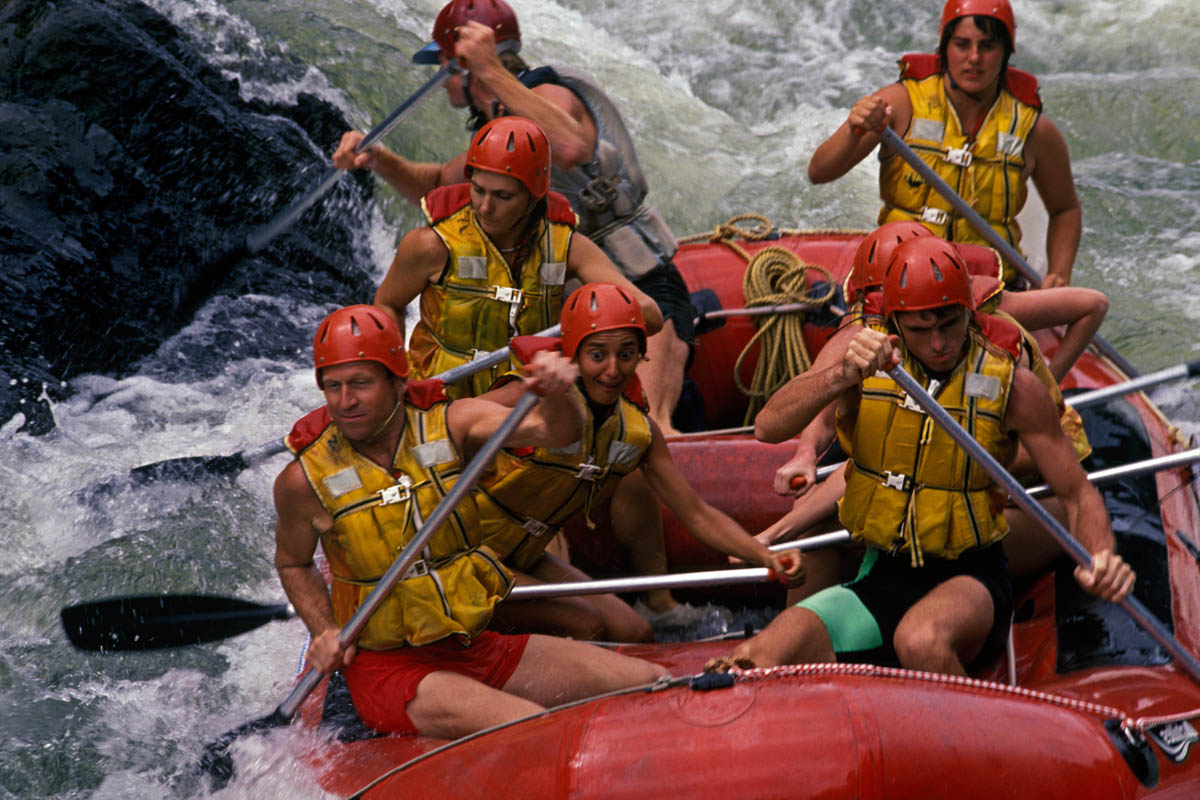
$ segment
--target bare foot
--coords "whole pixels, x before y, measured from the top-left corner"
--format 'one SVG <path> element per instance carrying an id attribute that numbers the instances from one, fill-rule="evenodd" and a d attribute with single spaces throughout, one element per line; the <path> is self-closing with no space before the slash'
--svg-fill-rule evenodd
<path id="1" fill-rule="evenodd" d="M 718 657 L 710 659 L 706 662 L 703 668 L 703 673 L 727 673 L 733 669 L 746 670 L 755 668 L 755 664 L 749 657 L 743 656 L 729 656 L 727 657 Z"/>

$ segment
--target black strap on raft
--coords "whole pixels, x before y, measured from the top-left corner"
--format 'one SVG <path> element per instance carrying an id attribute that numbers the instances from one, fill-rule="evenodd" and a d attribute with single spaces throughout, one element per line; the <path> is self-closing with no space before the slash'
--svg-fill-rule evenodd
<path id="1" fill-rule="evenodd" d="M 1123 727 L 1119 719 L 1110 719 L 1103 724 L 1110 739 L 1133 773 L 1144 786 L 1151 789 L 1157 784 L 1159 777 L 1159 770 L 1156 757 L 1146 738 L 1139 731 Z"/>

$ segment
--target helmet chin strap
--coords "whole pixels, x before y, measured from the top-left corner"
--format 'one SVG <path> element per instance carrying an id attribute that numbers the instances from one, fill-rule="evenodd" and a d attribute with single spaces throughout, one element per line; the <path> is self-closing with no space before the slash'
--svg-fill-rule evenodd
<path id="1" fill-rule="evenodd" d="M 390 424 L 403 404 L 403 393 L 401 393 L 396 403 L 388 417 L 380 424 L 381 425 L 366 438 L 369 441 L 381 436 Z"/>
<path id="2" fill-rule="evenodd" d="M 959 92 L 979 103 L 985 102 L 985 99 L 982 95 L 965 90 L 954 80 L 948 69 L 946 71 L 946 75 L 950 88 Z"/>

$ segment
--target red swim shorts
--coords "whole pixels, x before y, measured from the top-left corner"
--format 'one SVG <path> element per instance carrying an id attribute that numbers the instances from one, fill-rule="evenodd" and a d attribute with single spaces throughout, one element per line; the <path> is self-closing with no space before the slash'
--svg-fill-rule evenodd
<path id="1" fill-rule="evenodd" d="M 406 647 L 384 651 L 358 650 L 352 663 L 342 670 L 357 712 L 366 725 L 378 732 L 418 734 L 405 709 L 416 693 L 418 684 L 428 674 L 441 671 L 455 672 L 498 689 L 505 685 L 519 663 L 528 641 L 529 635 L 505 635 L 484 630 L 465 648 L 453 638 L 418 647 Z"/>

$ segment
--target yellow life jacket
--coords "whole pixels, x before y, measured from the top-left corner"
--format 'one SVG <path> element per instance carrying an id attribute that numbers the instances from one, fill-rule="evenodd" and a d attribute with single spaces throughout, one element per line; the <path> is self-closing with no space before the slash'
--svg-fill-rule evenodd
<path id="1" fill-rule="evenodd" d="M 1091 454 L 1092 449 L 1086 435 L 1080 415 L 1075 409 L 1065 404 L 1059 385 L 1050 371 L 1040 348 L 1032 334 L 1009 314 L 998 309 L 1003 297 L 1004 287 L 998 280 L 981 279 L 975 276 L 972 282 L 972 289 L 976 299 L 977 320 L 998 319 L 1008 323 L 1020 333 L 1022 351 L 1028 355 L 1031 369 L 1048 391 L 1060 414 L 1060 425 L 1071 442 L 1077 457 L 1081 461 Z"/>
<path id="2" fill-rule="evenodd" d="M 420 321 L 415 325 L 407 351 L 414 377 L 427 378 L 468 362 L 477 356 L 506 346 L 513 335 L 537 333 L 559 322 L 570 242 L 577 219 L 564 197 L 551 191 L 547 197 L 547 210 L 526 258 L 511 267 L 481 227 L 470 204 L 469 183 L 437 188 L 421 200 L 428 222 L 450 251 L 447 267 L 437 281 L 427 284 L 420 297 Z M 446 388 L 452 399 L 484 393 L 505 369 L 502 364 Z"/>
<path id="3" fill-rule="evenodd" d="M 880 373 L 863 381 L 861 401 L 853 422 L 839 419 L 839 427 L 852 425 L 843 438 L 850 443 L 846 491 L 839 505 L 840 519 L 853 536 L 890 552 L 910 550 L 913 566 L 922 566 L 926 556 L 953 559 L 967 549 L 985 546 L 1004 537 L 1009 530 L 1002 513 L 1007 494 L 929 417 L 888 377 Z M 937 401 L 1001 463 L 1010 464 L 1016 452 L 1016 440 L 1003 425 L 1016 365 L 1010 355 L 991 343 L 972 325 L 968 330 L 968 352 L 944 383 L 934 387 L 917 360 L 905 352 L 905 368 L 936 397 Z"/>
<path id="4" fill-rule="evenodd" d="M 997 98 L 973 138 L 963 130 L 956 110 L 948 98 L 939 56 L 924 54 L 908 54 L 901 61 L 901 82 L 908 92 L 912 107 L 912 118 L 903 138 L 909 146 L 1004 238 L 1016 248 L 1022 236 L 1016 217 L 1026 201 L 1025 144 L 1042 110 L 1035 77 L 1009 66 Z M 907 163 L 885 148 L 880 149 L 880 190 L 884 205 L 878 223 L 915 218 L 943 239 L 959 242 L 986 242 L 963 217 Z M 1005 263 L 1004 280 L 1010 283 L 1018 274 L 1013 266 Z"/>
<path id="5" fill-rule="evenodd" d="M 619 480 L 639 466 L 651 444 L 652 431 L 644 404 L 635 403 L 630 397 L 644 397 L 635 377 L 630 388 L 598 426 L 587 403 L 582 439 L 566 447 L 502 451 L 480 481 L 477 492 L 483 544 L 501 557 L 506 565 L 525 572 L 539 559 L 562 523 L 582 510 L 586 517 L 595 503 L 612 495 Z"/>
<path id="6" fill-rule="evenodd" d="M 463 464 L 446 428 L 446 401 L 425 410 L 405 401 L 405 427 L 390 471 L 361 455 L 329 420 L 315 437 L 289 435 L 289 445 L 295 447 L 306 478 L 335 524 L 320 539 L 332 573 L 331 596 L 335 618 L 343 627 L 457 480 Z M 373 650 L 427 644 L 453 635 L 467 643 L 489 623 L 494 605 L 511 591 L 513 579 L 494 554 L 471 543 L 478 529 L 478 511 L 470 496 L 460 504 L 422 550 L 422 555 L 372 616 L 357 641 L 358 646 Z M 308 424 L 309 431 L 321 425 L 319 417 Z M 329 419 L 326 408 L 313 413 Z"/>
<path id="7" fill-rule="evenodd" d="M 1066 405 L 1058 383 L 1050 371 L 1040 348 L 1031 333 L 1022 326 L 1008 313 L 994 309 L 991 313 L 995 317 L 1006 320 L 1019 328 L 1022 338 L 1022 347 L 1029 356 L 1031 370 L 1047 390 L 1060 414 L 1060 425 L 1071 443 L 1078 459 L 1081 461 L 1091 455 L 1092 449 L 1078 411 Z"/>

